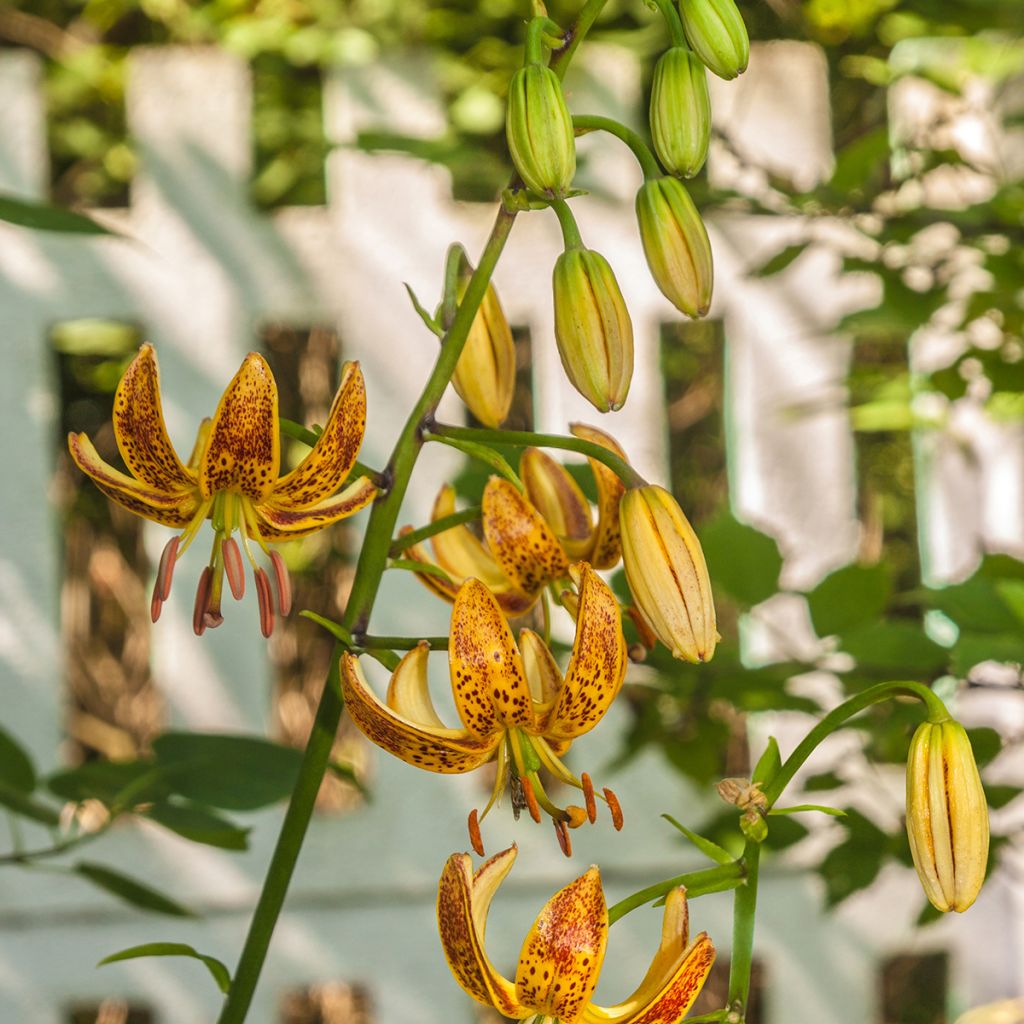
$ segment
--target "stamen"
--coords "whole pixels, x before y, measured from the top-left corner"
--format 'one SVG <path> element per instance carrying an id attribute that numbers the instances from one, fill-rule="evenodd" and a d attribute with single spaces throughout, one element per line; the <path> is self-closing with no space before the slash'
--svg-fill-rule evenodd
<path id="1" fill-rule="evenodd" d="M 151 620 L 154 624 L 157 622 L 161 614 L 163 602 L 159 595 L 156 586 L 154 589 L 151 601 Z"/>
<path id="2" fill-rule="evenodd" d="M 555 778 L 564 783 L 582 789 L 582 784 L 573 773 L 568 770 L 562 762 L 554 753 L 545 739 L 540 736 L 534 736 L 529 739 L 532 746 L 542 764 Z"/>
<path id="3" fill-rule="evenodd" d="M 564 821 L 554 821 L 555 830 L 561 850 L 566 857 L 571 857 L 572 853 L 572 845 L 567 825 Z"/>
<path id="4" fill-rule="evenodd" d="M 587 816 L 590 823 L 592 824 L 596 821 L 597 811 L 596 801 L 593 784 L 588 773 L 585 772 L 581 774 L 581 784 L 585 800 Z"/>
<path id="5" fill-rule="evenodd" d="M 274 624 L 274 610 L 270 584 L 266 572 L 261 568 L 257 568 L 255 572 L 255 578 L 259 609 L 260 628 L 263 636 L 268 639 L 273 632 Z"/>
<path id="6" fill-rule="evenodd" d="M 565 808 L 565 812 L 568 816 L 567 824 L 570 829 L 576 829 L 589 820 L 587 812 L 584 808 L 577 805 L 569 805 Z"/>
<path id="7" fill-rule="evenodd" d="M 530 778 L 521 779 L 524 797 L 531 816 L 535 822 L 540 823 L 541 819 L 541 810 Z"/>
<path id="8" fill-rule="evenodd" d="M 509 768 L 508 741 L 507 736 L 499 746 L 497 753 L 497 768 L 495 782 L 491 796 L 484 810 L 479 816 L 479 820 L 483 820 L 506 787 L 509 777 Z"/>
<path id="9" fill-rule="evenodd" d="M 206 618 L 207 605 L 209 598 L 212 570 L 208 565 L 203 569 L 198 582 L 194 607 L 193 620 L 193 628 L 195 635 L 202 636 L 207 627 Z"/>
<path id="10" fill-rule="evenodd" d="M 179 538 L 180 546 L 177 552 L 177 558 L 181 557 L 189 547 L 197 535 L 208 515 L 213 502 L 212 498 L 206 500 L 200 505 L 192 519 Z"/>
<path id="11" fill-rule="evenodd" d="M 623 824 L 623 815 L 620 804 L 617 797 L 613 791 L 608 788 L 604 788 L 603 793 L 611 814 L 613 825 L 616 831 L 621 831 Z"/>
<path id="12" fill-rule="evenodd" d="M 286 617 L 290 613 L 292 602 L 292 591 L 289 573 L 282 557 L 278 551 L 272 550 L 270 554 L 277 590 L 279 611 L 282 617 Z"/>
<path id="13" fill-rule="evenodd" d="M 568 820 L 569 816 L 567 812 L 554 804 L 545 792 L 539 776 L 535 771 L 528 775 L 528 785 L 531 789 L 540 807 L 555 820 Z"/>
<path id="14" fill-rule="evenodd" d="M 468 823 L 468 828 L 470 841 L 474 851 L 481 857 L 485 856 L 485 851 L 480 830 L 477 810 L 473 809 L 469 814 Z"/>
<path id="15" fill-rule="evenodd" d="M 167 600 L 170 593 L 174 569 L 176 564 L 178 549 L 181 537 L 175 536 L 164 547 L 159 563 L 154 592 L 154 598 L 158 595 L 162 603 Z"/>
<path id="16" fill-rule="evenodd" d="M 222 547 L 224 566 L 231 592 L 235 600 L 241 600 L 245 592 L 245 583 L 244 570 L 241 553 L 237 543 L 232 537 L 226 537 L 223 542 Z"/>

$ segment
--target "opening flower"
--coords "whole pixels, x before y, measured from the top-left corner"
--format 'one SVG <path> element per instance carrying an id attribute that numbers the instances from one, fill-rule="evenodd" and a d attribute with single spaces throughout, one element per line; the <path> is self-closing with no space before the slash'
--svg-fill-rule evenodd
<path id="1" fill-rule="evenodd" d="M 678 1024 L 699 994 L 714 961 L 715 949 L 707 933 L 701 933 L 690 943 L 685 888 L 674 888 L 666 898 L 660 946 L 645 977 L 631 995 L 615 1006 L 603 1007 L 591 1002 L 606 954 L 608 914 L 599 872 L 595 866 L 555 894 L 543 907 L 522 945 L 514 981 L 505 978 L 494 967 L 485 951 L 484 938 L 490 902 L 515 861 L 517 850 L 513 846 L 487 861 L 474 874 L 470 856 L 460 853 L 450 856 L 440 880 L 437 905 L 440 938 L 450 967 L 458 983 L 473 999 L 517 1021 L 532 1017 L 545 1024 Z"/>
<path id="2" fill-rule="evenodd" d="M 626 670 L 626 652 L 618 605 L 609 587 L 587 564 L 578 565 L 579 607 L 572 655 L 564 679 L 546 645 L 536 633 L 523 629 L 518 646 L 499 604 L 480 580 L 467 580 L 457 592 L 452 613 L 448 656 L 453 697 L 463 728 L 446 727 L 430 699 L 427 666 L 429 650 L 424 642 L 404 657 L 391 678 L 385 702 L 369 688 L 356 656 L 344 654 L 341 663 L 341 679 L 347 708 L 355 724 L 374 743 L 413 766 L 444 774 L 464 774 L 494 759 L 498 772 L 491 797 L 481 815 L 475 809 L 470 816 L 470 835 L 475 849 L 482 854 L 479 823 L 508 786 L 516 815 L 524 806 L 539 823 L 542 809 L 551 817 L 564 852 L 571 852 L 568 829 L 596 819 L 596 794 L 586 773 L 578 779 L 560 760 L 574 739 L 596 727 L 620 689 Z M 586 807 L 559 808 L 547 796 L 539 776 L 542 767 L 560 781 L 584 791 Z M 621 812 L 613 792 L 603 790 L 617 828 L 621 826 Z"/>
<path id="3" fill-rule="evenodd" d="M 363 438 L 366 416 L 365 386 L 358 363 L 347 363 L 324 430 L 313 448 L 294 470 L 280 477 L 280 433 L 277 385 L 264 357 L 250 352 L 223 394 L 213 418 L 202 422 L 190 460 L 183 464 L 169 440 L 163 416 L 157 360 L 153 346 L 144 344 L 125 372 L 115 394 L 113 422 L 116 441 L 128 475 L 103 462 L 85 433 L 68 435 L 71 457 L 105 495 L 132 512 L 181 532 L 168 542 L 160 560 L 150 609 L 155 623 L 170 592 L 175 564 L 209 518 L 215 531 L 212 552 L 197 589 L 192 625 L 197 635 L 223 622 L 221 607 L 224 577 L 237 600 L 245 593 L 243 549 L 253 569 L 263 635 L 271 635 L 276 611 L 285 616 L 291 607 L 291 587 L 283 559 L 268 544 L 308 535 L 358 511 L 374 498 L 377 488 L 364 476 L 336 494 L 353 467 Z M 269 557 L 274 582 L 255 559 L 253 543 Z"/>

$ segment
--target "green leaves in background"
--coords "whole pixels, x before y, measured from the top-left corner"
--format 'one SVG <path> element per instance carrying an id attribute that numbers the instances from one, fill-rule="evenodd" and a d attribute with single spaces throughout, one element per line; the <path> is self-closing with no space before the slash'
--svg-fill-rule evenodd
<path id="1" fill-rule="evenodd" d="M 219 960 L 211 956 L 200 953 L 191 946 L 183 943 L 163 942 L 153 942 L 127 948 L 101 959 L 97 966 L 139 958 L 158 957 L 188 957 L 198 960 L 205 965 L 221 992 L 226 994 L 230 989 L 231 977 L 228 968 Z"/>
<path id="2" fill-rule="evenodd" d="M 24 792 L 31 792 L 36 786 L 36 772 L 29 754 L 8 732 L 0 727 L 0 784 L 6 787 Z"/>
<path id="3" fill-rule="evenodd" d="M 46 232 L 94 235 L 111 235 L 115 233 L 86 216 L 66 209 L 21 199 L 0 193 L 0 221 L 18 226 Z"/>
<path id="4" fill-rule="evenodd" d="M 699 534 L 713 584 L 743 605 L 752 606 L 777 593 L 782 560 L 775 540 L 751 527 L 741 523 L 728 514 L 724 514 L 702 527 Z"/>
<path id="5" fill-rule="evenodd" d="M 96 886 L 139 909 L 175 917 L 195 917 L 192 911 L 158 891 L 118 871 L 101 864 L 89 861 L 80 861 L 73 866 L 73 872 Z"/>
<path id="6" fill-rule="evenodd" d="M 841 633 L 846 630 L 878 618 L 884 609 L 890 593 L 890 581 L 887 567 L 881 563 L 871 566 L 848 565 L 830 574 L 806 596 L 813 625 L 817 634 L 822 637 Z"/>
<path id="7" fill-rule="evenodd" d="M 248 848 L 248 837 L 250 829 L 240 827 L 228 820 L 198 805 L 169 801 L 154 805 L 144 812 L 146 817 L 185 838 L 195 842 L 229 850 L 244 850 Z"/>

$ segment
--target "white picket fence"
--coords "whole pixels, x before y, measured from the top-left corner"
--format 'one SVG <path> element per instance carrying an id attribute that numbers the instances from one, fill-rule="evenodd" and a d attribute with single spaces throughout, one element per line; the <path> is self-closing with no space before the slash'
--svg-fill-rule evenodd
<path id="1" fill-rule="evenodd" d="M 429 137 L 441 128 L 439 109 L 420 58 L 344 72 L 325 83 L 329 204 L 260 217 L 246 204 L 251 89 L 246 66 L 219 51 L 164 48 L 138 51 L 132 59 L 126 112 L 141 158 L 130 207 L 115 218 L 132 240 L 61 237 L 0 226 L 0 402 L 7 440 L 0 448 L 0 660 L 5 726 L 25 741 L 42 766 L 57 766 L 62 694 L 58 620 L 59 538 L 48 498 L 55 445 L 55 385 L 48 333 L 59 321 L 90 316 L 137 321 L 159 350 L 171 433 L 184 449 L 264 323 L 337 324 L 345 356 L 361 359 L 369 386 L 370 420 L 364 459 L 380 465 L 437 349 L 404 299 L 403 281 L 425 298 L 437 295 L 445 247 L 455 238 L 480 251 L 494 208 L 452 202 L 445 172 L 399 155 L 369 156 L 346 146 L 362 127 L 383 127 Z M 838 256 L 826 245 L 812 247 L 789 270 L 768 280 L 749 279 L 748 270 L 808 228 L 774 218 L 721 216 L 711 226 L 716 262 L 715 316 L 726 321 L 731 496 L 736 512 L 777 536 L 787 555 L 786 582 L 801 587 L 854 558 L 858 537 L 852 440 L 842 392 L 849 351 L 830 331 L 841 313 L 873 301 L 870 278 L 840 278 Z M 429 777 L 381 755 L 375 759 L 374 802 L 353 813 L 314 821 L 250 1019 L 253 1024 L 277 1024 L 282 993 L 318 982 L 347 981 L 366 986 L 379 1023 L 473 1021 L 475 1009 L 450 978 L 436 940 L 432 900 L 446 855 L 465 846 L 465 813 L 480 799 L 476 780 Z M 118 995 L 152 1008 L 158 1024 L 196 1024 L 214 1019 L 220 999 L 193 963 L 153 960 L 93 969 L 101 955 L 157 938 L 188 942 L 233 965 L 281 816 L 278 809 L 256 817 L 252 851 L 236 856 L 192 846 L 147 826 L 123 827 L 97 845 L 92 855 L 165 887 L 204 913 L 202 923 L 141 916 L 72 879 L 5 868 L 0 875 L 0 1024 L 64 1024 L 71 1004 Z M 955 1009 L 1016 993 L 1022 974 L 1021 892 L 1003 877 L 994 879 L 971 914 L 916 936 L 911 927 L 920 899 L 914 878 L 894 870 L 835 915 L 823 914 L 819 887 L 792 866 L 768 871 L 758 929 L 769 1022 L 859 1024 L 876 1019 L 878 964 L 891 953 L 943 949 L 951 955 Z M 606 825 L 578 832 L 573 864 L 565 864 L 547 829 L 488 820 L 488 847 L 519 841 L 520 863 L 495 907 L 490 935 L 499 962 L 509 959 L 543 898 L 591 861 L 601 861 L 611 899 L 694 864 L 656 817 L 664 809 L 696 818 L 714 802 L 687 789 L 650 755 L 612 780 L 628 810 L 629 828 L 618 836 Z M 636 326 L 636 373 L 627 409 L 604 419 L 643 472 L 664 478 L 666 421 L 658 362 L 659 325 L 676 317 L 649 280 L 635 231 L 631 201 L 640 179 L 627 154 L 604 142 L 588 172 L 605 197 L 576 204 L 585 240 L 612 259 Z M 154 632 L 154 672 L 176 725 L 199 729 L 263 731 L 269 720 L 269 675 L 250 600 L 199 642 L 191 635 L 188 587 L 180 587 Z M 832 164 L 825 64 L 820 52 L 800 43 L 755 46 L 749 73 L 733 84 L 714 83 L 716 115 L 762 164 L 813 185 Z M 985 424 L 965 435 L 928 438 L 926 542 L 936 576 L 965 567 L 984 543 L 1021 544 L 1022 515 L 1001 516 L 993 504 L 1023 492 L 1019 435 L 995 445 Z M 553 216 L 521 217 L 496 277 L 510 320 L 532 332 L 537 429 L 563 430 L 570 419 L 593 421 L 594 413 L 565 385 L 554 346 L 548 274 L 561 244 Z M 0 63 L 0 191 L 45 196 L 47 164 L 39 62 L 29 53 L 2 51 Z M 624 117 L 636 117 L 639 71 L 624 53 L 595 46 L 568 86 L 578 112 L 618 105 Z M 638 912 L 616 926 L 599 998 L 612 1002 L 634 986 L 654 950 L 658 913 Z M 375 632 L 442 632 L 447 610 L 399 573 L 389 574 L 374 616 Z M 422 521 L 453 459 L 433 451 L 414 478 L 403 521 Z M 581 759 L 599 766 L 615 748 L 623 716 L 616 713 L 579 745 Z M 802 601 L 780 596 L 761 614 L 811 643 Z M 729 897 L 701 899 L 694 916 L 728 950 Z M 759 737 L 771 727 L 790 746 L 796 725 L 784 716 L 754 726 Z M 727 183 L 737 171 L 721 149 L 712 155 L 712 179 Z M 835 396 L 800 419 L 785 412 L 808 397 Z M 449 397 L 444 415 L 459 418 L 459 404 Z M 764 647 L 752 623 L 751 649 Z M 152 556 L 165 539 L 153 530 Z"/>

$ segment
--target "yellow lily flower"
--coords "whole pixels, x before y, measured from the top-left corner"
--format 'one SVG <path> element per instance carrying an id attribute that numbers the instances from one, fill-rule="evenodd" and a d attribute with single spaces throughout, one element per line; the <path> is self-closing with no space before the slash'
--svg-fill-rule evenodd
<path id="1" fill-rule="evenodd" d="M 440 936 L 448 963 L 459 985 L 476 1001 L 497 1010 L 501 1015 L 518 1020 L 533 1018 L 539 1024 L 675 1024 L 683 1018 L 702 989 L 716 955 L 710 937 L 702 932 L 690 943 L 685 888 L 674 888 L 666 898 L 660 946 L 644 979 L 630 997 L 615 1006 L 603 1007 L 591 1002 L 607 950 L 608 914 L 599 872 L 595 866 L 555 894 L 544 906 L 522 945 L 514 982 L 497 972 L 486 952 L 484 942 L 487 917 L 492 898 L 513 865 L 518 850 L 513 846 L 487 861 L 474 874 L 470 856 L 461 852 L 450 856 L 439 882 L 437 912 Z"/>
<path id="2" fill-rule="evenodd" d="M 236 529 L 253 570 L 259 602 L 261 631 L 270 636 L 277 612 L 288 615 L 292 589 L 282 557 L 267 544 L 308 535 L 352 514 L 373 500 L 377 488 L 364 476 L 336 494 L 355 462 L 365 429 L 366 411 L 365 387 L 358 363 L 347 363 L 325 427 L 314 447 L 294 470 L 280 477 L 280 447 L 277 385 L 264 357 L 250 352 L 223 394 L 213 418 L 202 423 L 189 463 L 183 464 L 169 440 L 163 416 L 157 359 L 153 346 L 145 344 L 125 371 L 115 394 L 113 422 L 116 441 L 128 475 L 103 462 L 85 433 L 68 434 L 70 456 L 105 495 L 130 511 L 181 532 L 167 543 L 159 564 L 150 610 L 155 623 L 170 592 L 175 564 L 194 539 L 206 518 L 211 520 L 215 534 L 210 562 L 199 579 L 192 625 L 197 636 L 222 622 L 221 605 L 224 575 L 236 600 L 244 596 L 245 580 L 241 551 L 233 536 Z M 267 572 L 256 563 L 250 542 L 258 544 L 269 557 L 276 587 L 272 588 Z"/>
<path id="3" fill-rule="evenodd" d="M 525 807 L 539 823 L 542 809 L 551 817 L 564 851 L 571 852 L 567 830 L 596 819 L 596 797 L 588 775 L 576 778 L 560 760 L 575 738 L 591 730 L 600 721 L 620 689 L 626 670 L 626 651 L 617 601 L 606 583 L 585 562 L 574 568 L 579 582 L 579 609 L 572 655 L 564 679 L 546 645 L 536 633 L 523 629 L 518 647 L 500 605 L 481 580 L 469 579 L 458 590 L 452 612 L 448 656 L 453 697 L 463 728 L 446 728 L 430 699 L 427 667 L 429 648 L 425 642 L 407 654 L 393 673 L 384 702 L 369 687 L 356 657 L 346 653 L 341 660 L 341 681 L 347 708 L 355 724 L 374 743 L 412 766 L 443 774 L 463 774 L 491 761 L 498 762 L 494 790 L 482 814 L 472 811 L 468 824 L 474 848 L 482 854 L 479 824 L 508 785 L 516 815 Z M 546 795 L 538 773 L 542 767 L 558 780 L 584 791 L 586 807 L 557 808 Z M 616 828 L 621 827 L 621 812 L 613 792 L 603 790 Z"/>
<path id="4" fill-rule="evenodd" d="M 565 468 L 536 447 L 525 450 L 519 467 L 526 496 L 507 480 L 493 476 L 485 487 L 482 502 L 483 541 L 464 524 L 432 536 L 433 560 L 421 544 L 408 549 L 407 557 L 442 571 L 416 573 L 429 590 L 452 602 L 465 579 L 476 578 L 487 584 L 507 617 L 523 616 L 537 601 L 545 585 L 567 577 L 570 563 L 585 560 L 600 570 L 613 567 L 620 559 L 619 501 L 626 488 L 612 470 L 596 459 L 588 459 L 596 482 L 598 520 L 594 525 L 589 501 Z M 572 424 L 573 435 L 602 446 L 625 459 L 625 454 L 615 440 L 601 430 L 581 424 Z M 444 484 L 435 502 L 430 521 L 436 521 L 455 512 L 455 490 Z"/>

